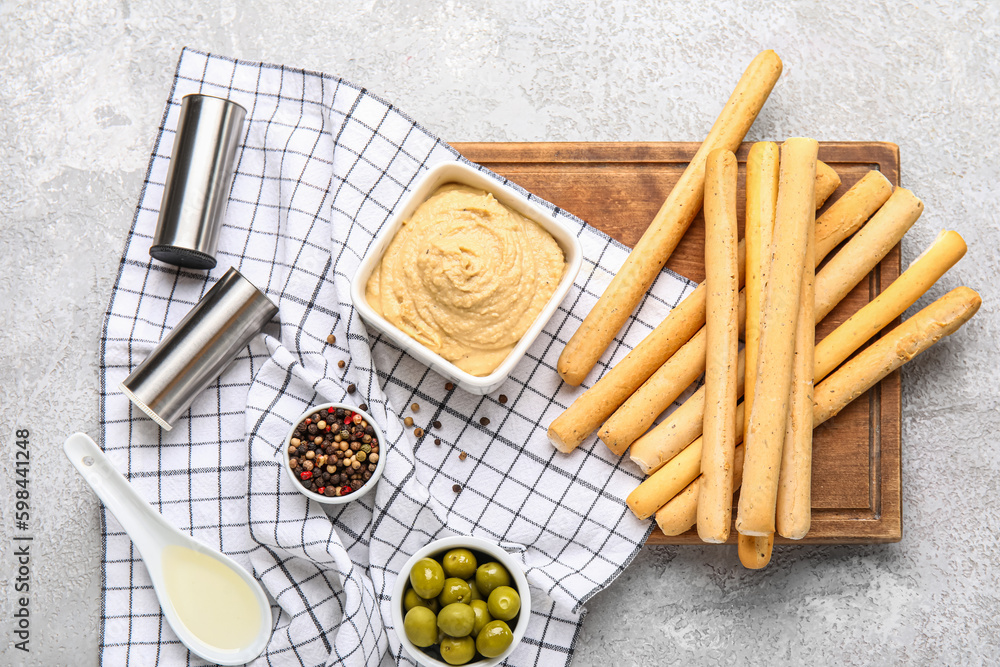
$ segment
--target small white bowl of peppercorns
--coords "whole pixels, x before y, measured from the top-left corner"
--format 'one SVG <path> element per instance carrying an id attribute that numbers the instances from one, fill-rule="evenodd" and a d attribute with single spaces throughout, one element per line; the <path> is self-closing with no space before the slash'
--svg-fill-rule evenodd
<path id="1" fill-rule="evenodd" d="M 382 432 L 370 415 L 361 409 L 338 403 L 328 403 L 311 408 L 296 419 L 285 440 L 283 449 L 284 467 L 297 490 L 307 497 L 325 504 L 344 504 L 361 497 L 375 486 L 384 468 Z"/>

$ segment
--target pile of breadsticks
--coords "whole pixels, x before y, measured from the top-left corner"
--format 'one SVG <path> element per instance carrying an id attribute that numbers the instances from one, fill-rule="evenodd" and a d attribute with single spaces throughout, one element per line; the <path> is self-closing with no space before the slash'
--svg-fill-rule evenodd
<path id="1" fill-rule="evenodd" d="M 838 174 L 817 159 L 818 142 L 804 138 L 754 144 L 747 158 L 745 240 L 737 241 L 737 150 L 780 75 L 783 64 L 773 51 L 765 51 L 750 64 L 701 147 L 621 269 L 563 350 L 557 370 L 567 383 L 579 386 L 633 311 L 700 210 L 704 207 L 706 279 L 637 346 L 549 425 L 548 437 L 561 452 L 571 452 L 594 432 L 618 456 L 631 446 L 631 458 L 649 477 L 628 496 L 629 506 L 641 520 L 653 516 L 665 535 L 678 535 L 696 525 L 702 541 L 723 543 L 729 538 L 733 493 L 742 487 L 735 519 L 740 559 L 748 567 L 761 567 L 769 561 L 775 532 L 788 539 L 802 539 L 810 528 L 812 431 L 886 376 L 973 317 L 982 302 L 978 294 L 965 286 L 952 290 L 855 355 L 857 351 L 919 299 L 967 251 L 957 232 L 945 231 L 897 280 L 820 342 L 815 342 L 815 326 L 885 257 L 922 213 L 923 203 L 908 190 L 894 187 L 877 170 L 868 173 L 818 217 L 816 213 L 841 183 Z M 654 429 L 655 420 L 702 374 L 705 384 Z M 817 267 L 843 242 L 843 246 L 817 271 Z"/>

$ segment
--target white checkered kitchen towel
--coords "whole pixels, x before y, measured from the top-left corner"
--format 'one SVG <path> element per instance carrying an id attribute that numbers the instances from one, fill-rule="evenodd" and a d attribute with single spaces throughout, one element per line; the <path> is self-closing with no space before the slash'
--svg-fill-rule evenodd
<path id="1" fill-rule="evenodd" d="M 629 513 L 623 500 L 641 476 L 593 439 L 569 456 L 557 453 L 547 441 L 544 428 L 581 390 L 562 386 L 553 368 L 563 345 L 626 256 L 626 249 L 562 210 L 539 202 L 578 234 L 585 250 L 584 268 L 564 304 L 496 395 L 474 396 L 457 389 L 446 392 L 445 381 L 366 328 L 349 302 L 349 282 L 376 234 L 416 177 L 432 163 L 462 159 L 454 150 L 386 102 L 337 77 L 183 51 L 106 317 L 102 340 L 102 444 L 110 459 L 172 524 L 240 561 L 260 580 L 275 603 L 273 635 L 265 653 L 253 664 L 294 665 L 408 663 L 391 625 L 389 592 L 406 558 L 429 541 L 454 534 L 471 534 L 504 544 L 524 564 L 532 592 L 531 619 L 525 639 L 507 662 L 512 665 L 566 665 L 571 659 L 587 600 L 618 576 L 641 547 L 651 527 Z M 157 217 L 182 96 L 198 92 L 232 99 L 249 110 L 215 268 L 208 274 L 151 261 L 148 252 Z M 130 404 L 117 387 L 232 264 L 280 306 L 279 315 L 167 433 Z M 281 467 L 280 445 L 293 420 L 310 406 L 327 400 L 366 405 L 387 433 L 386 470 L 374 494 L 329 512 L 297 493 Z M 146 571 L 115 518 L 105 512 L 101 657 L 105 666 L 198 664 L 165 624 Z M 691 289 L 691 283 L 666 272 L 603 364 L 619 359 Z M 415 417 L 428 434 L 419 440 L 401 421 L 413 401 L 421 406 Z"/>

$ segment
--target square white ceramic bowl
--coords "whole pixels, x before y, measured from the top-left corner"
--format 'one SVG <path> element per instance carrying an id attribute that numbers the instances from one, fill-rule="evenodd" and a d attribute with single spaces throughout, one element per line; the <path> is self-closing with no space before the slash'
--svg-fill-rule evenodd
<path id="1" fill-rule="evenodd" d="M 582 261 L 582 250 L 577 237 L 555 219 L 546 211 L 512 188 L 476 169 L 460 162 L 449 162 L 433 166 L 417 180 L 410 194 L 403 199 L 361 263 L 351 285 L 352 302 L 368 325 L 380 332 L 413 357 L 470 393 L 479 395 L 491 393 L 500 387 L 544 327 L 568 292 L 580 269 Z M 554 293 L 535 321 L 504 361 L 488 376 L 475 376 L 460 369 L 452 363 L 427 348 L 380 316 L 368 303 L 365 296 L 366 285 L 371 274 L 405 220 L 441 186 L 448 183 L 461 183 L 490 192 L 498 201 L 539 224 L 552 235 L 564 252 L 567 267 Z"/>

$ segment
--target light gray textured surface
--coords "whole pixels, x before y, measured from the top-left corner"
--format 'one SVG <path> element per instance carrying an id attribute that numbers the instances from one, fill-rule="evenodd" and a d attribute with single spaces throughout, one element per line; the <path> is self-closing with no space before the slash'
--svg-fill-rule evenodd
<path id="1" fill-rule="evenodd" d="M 0 664 L 96 664 L 100 581 L 100 529 L 96 502 L 61 454 L 61 441 L 74 429 L 97 435 L 98 340 L 102 318 L 181 46 L 329 72 L 369 87 L 448 140 L 700 141 L 745 64 L 761 49 L 774 48 L 784 60 L 784 73 L 749 139 L 807 135 L 823 140 L 887 140 L 901 146 L 903 183 L 924 200 L 927 210 L 903 243 L 907 263 L 946 226 L 962 233 L 970 253 L 918 306 L 962 283 L 981 291 L 985 304 L 972 323 L 904 369 L 903 444 L 904 539 L 889 546 L 777 548 L 771 565 L 759 573 L 741 569 L 733 547 L 647 547 L 621 578 L 590 602 L 574 665 L 623 664 L 997 664 L 1000 660 L 1000 596 L 995 568 L 1000 559 L 1000 462 L 993 437 L 1000 431 L 1000 374 L 997 363 L 1000 227 L 995 152 L 1000 129 L 1000 8 L 995 2 L 756 2 L 741 10 L 722 0 L 689 3 L 528 2 L 213 2 L 194 9 L 176 0 L 147 3 L 46 0 L 0 3 L 0 298 L 6 318 L 0 334 L 0 416 L 3 480 L 0 484 Z M 13 650 L 13 441 L 16 428 L 30 428 L 32 452 L 32 653 Z"/>

